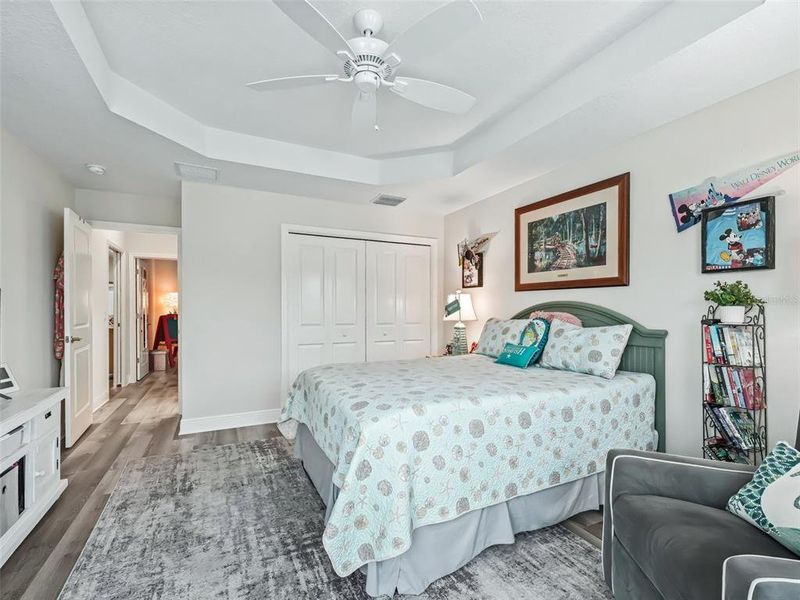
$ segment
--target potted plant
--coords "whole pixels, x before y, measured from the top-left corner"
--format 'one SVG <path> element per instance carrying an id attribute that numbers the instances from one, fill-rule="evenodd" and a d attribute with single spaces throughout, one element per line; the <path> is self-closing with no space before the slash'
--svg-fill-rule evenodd
<path id="1" fill-rule="evenodd" d="M 744 323 L 747 309 L 756 304 L 762 304 L 763 300 L 753 295 L 747 284 L 737 280 L 730 283 L 716 282 L 713 289 L 704 292 L 704 300 L 716 303 L 715 315 L 721 322 L 731 324 L 739 324 Z"/>

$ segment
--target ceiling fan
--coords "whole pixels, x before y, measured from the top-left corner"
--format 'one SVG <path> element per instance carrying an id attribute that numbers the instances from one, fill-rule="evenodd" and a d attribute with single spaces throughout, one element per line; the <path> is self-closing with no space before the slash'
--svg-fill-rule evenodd
<path id="1" fill-rule="evenodd" d="M 409 63 L 421 62 L 484 19 L 472 0 L 455 0 L 433 11 L 388 43 L 376 37 L 382 29 L 383 19 L 378 11 L 371 9 L 360 9 L 354 16 L 354 25 L 360 36 L 347 40 L 308 0 L 274 0 L 275 4 L 302 29 L 342 60 L 341 73 L 284 77 L 251 82 L 245 85 L 256 91 L 269 91 L 343 82 L 356 84 L 357 92 L 352 112 L 352 123 L 355 128 L 373 127 L 377 131 L 377 93 L 382 86 L 401 97 L 426 107 L 450 113 L 463 114 L 469 111 L 476 101 L 474 97 L 460 90 L 428 80 L 397 76 L 402 61 Z"/>

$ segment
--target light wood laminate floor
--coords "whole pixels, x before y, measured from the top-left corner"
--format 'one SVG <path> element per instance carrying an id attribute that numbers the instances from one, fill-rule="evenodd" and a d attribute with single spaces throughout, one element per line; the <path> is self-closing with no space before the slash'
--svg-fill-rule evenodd
<path id="1" fill-rule="evenodd" d="M 274 424 L 187 435 L 178 437 L 177 371 L 173 370 L 153 373 L 141 382 L 113 391 L 110 401 L 94 413 L 94 423 L 75 445 L 62 454 L 62 476 L 70 482 L 62 496 L 29 536 L 0 570 L 0 599 L 5 600 L 49 600 L 57 597 L 116 484 L 123 467 L 128 460 L 145 456 L 186 453 L 200 447 L 263 439 L 280 435 Z M 598 546 L 602 522 L 601 514 L 595 510 L 574 517 L 565 525 Z"/>

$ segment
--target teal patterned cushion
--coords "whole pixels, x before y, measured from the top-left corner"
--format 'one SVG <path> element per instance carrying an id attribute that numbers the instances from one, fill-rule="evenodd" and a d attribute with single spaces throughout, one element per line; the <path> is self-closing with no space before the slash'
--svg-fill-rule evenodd
<path id="1" fill-rule="evenodd" d="M 633 326 L 628 324 L 624 325 L 584 328 L 555 319 L 551 323 L 548 341 L 541 358 L 540 366 L 599 376 L 609 379 L 613 378 L 619 365 Z"/>
<path id="2" fill-rule="evenodd" d="M 527 319 L 507 319 L 503 320 L 494 318 L 489 318 L 485 324 L 477 345 L 475 352 L 481 354 L 495 358 L 500 355 L 506 343 L 519 344 L 521 339 L 522 334 L 529 322 Z"/>
<path id="3" fill-rule="evenodd" d="M 504 364 L 522 368 L 528 367 L 533 361 L 538 349 L 536 345 L 523 345 L 507 343 L 498 357 L 495 362 L 500 364 Z"/>
<path id="4" fill-rule="evenodd" d="M 785 442 L 779 442 L 768 455 L 756 471 L 751 481 L 744 486 L 728 501 L 727 510 L 758 527 L 796 554 L 800 555 L 800 452 Z"/>
<path id="5" fill-rule="evenodd" d="M 540 318 L 533 318 L 524 329 L 520 343 L 523 346 L 532 346 L 535 350 L 529 364 L 535 363 L 540 357 L 547 343 L 548 335 L 550 324 L 546 319 Z"/>

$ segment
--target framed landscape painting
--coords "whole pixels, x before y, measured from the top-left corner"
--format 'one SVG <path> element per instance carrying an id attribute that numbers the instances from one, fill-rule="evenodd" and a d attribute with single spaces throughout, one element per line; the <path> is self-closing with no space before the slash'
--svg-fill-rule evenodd
<path id="1" fill-rule="evenodd" d="M 575 190 L 518 208 L 515 212 L 515 291 L 629 285 L 629 172 Z"/>
<path id="2" fill-rule="evenodd" d="M 704 210 L 702 214 L 702 273 L 717 273 L 725 271 L 733 271 L 771 269 L 775 266 L 774 216 L 775 206 L 774 196 L 770 196 Z"/>

